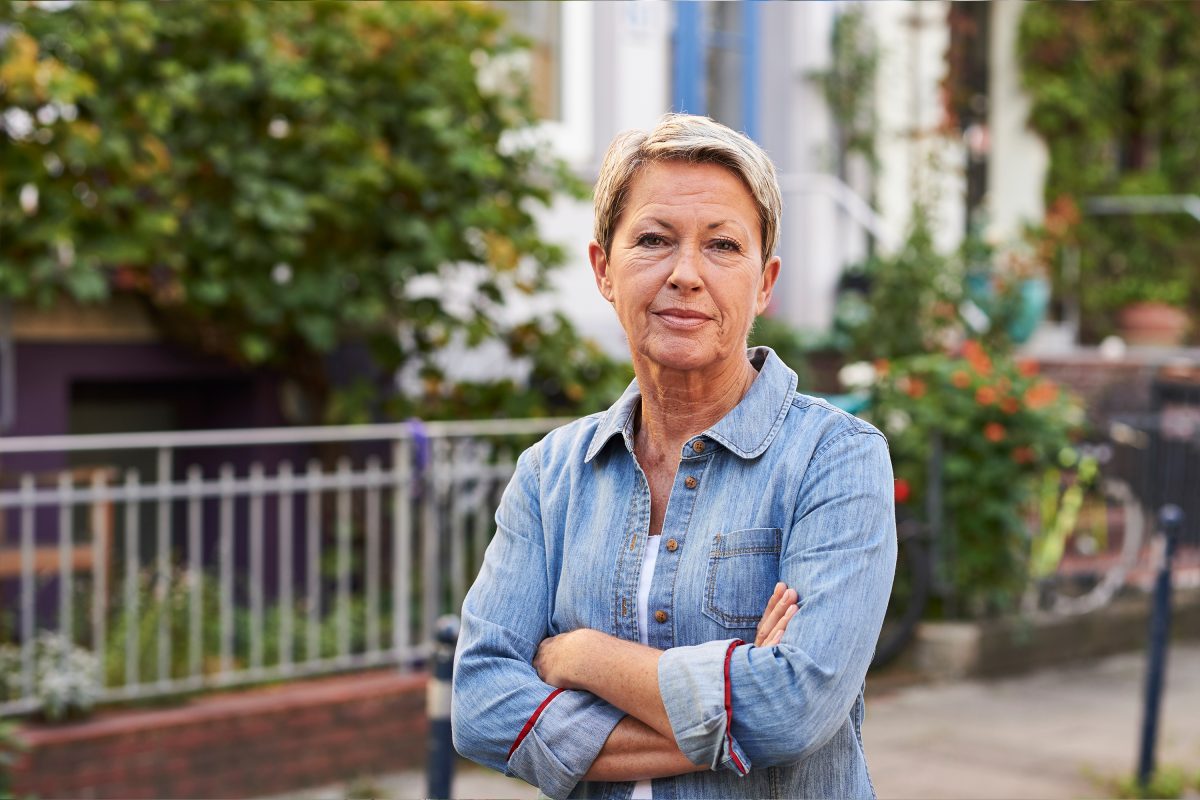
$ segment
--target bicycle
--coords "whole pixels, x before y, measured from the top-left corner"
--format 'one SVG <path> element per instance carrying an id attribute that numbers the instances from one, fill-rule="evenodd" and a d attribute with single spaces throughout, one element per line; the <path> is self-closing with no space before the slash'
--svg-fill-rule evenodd
<path id="1" fill-rule="evenodd" d="M 1146 514 L 1140 497 L 1126 478 L 1128 456 L 1141 456 L 1137 451 L 1145 448 L 1144 435 L 1118 423 L 1108 426 L 1108 440 L 1082 445 L 1064 453 L 1057 468 L 1049 469 L 1043 479 L 1031 539 L 1030 575 L 1032 588 L 1025 598 L 1025 610 L 1068 616 L 1090 613 L 1108 604 L 1123 590 L 1138 565 L 1146 538 Z"/>

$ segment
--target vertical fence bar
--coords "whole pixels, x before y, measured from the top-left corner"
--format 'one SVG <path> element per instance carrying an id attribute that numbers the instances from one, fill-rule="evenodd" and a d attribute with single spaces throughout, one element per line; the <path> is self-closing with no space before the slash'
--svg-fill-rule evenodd
<path id="1" fill-rule="evenodd" d="M 36 609 L 34 550 L 35 530 L 35 510 L 34 503 L 35 483 L 33 475 L 24 474 L 21 479 L 21 636 L 22 688 L 23 697 L 32 698 L 34 691 L 34 649 Z"/>
<path id="2" fill-rule="evenodd" d="M 250 579 L 249 584 L 250 606 L 250 661 L 251 669 L 256 672 L 261 670 L 263 663 L 263 575 L 264 571 L 263 556 L 264 512 L 263 465 L 259 462 L 254 462 L 250 469 L 249 514 Z"/>
<path id="3" fill-rule="evenodd" d="M 203 570 L 202 525 L 202 473 L 199 465 L 191 465 L 188 470 L 187 480 L 188 484 L 187 524 L 189 565 L 188 574 L 189 596 L 189 650 L 189 675 L 195 677 L 201 675 L 203 663 L 203 617 L 202 610 L 204 575 Z"/>
<path id="4" fill-rule="evenodd" d="M 393 612 L 392 625 L 392 646 L 397 658 L 407 660 L 410 643 L 410 606 L 409 597 L 411 573 L 411 527 L 410 446 L 407 440 L 399 439 L 392 444 L 392 470 L 394 475 L 392 540 L 393 550 L 391 583 Z"/>
<path id="5" fill-rule="evenodd" d="M 366 578 L 366 650 L 373 658 L 378 655 L 380 642 L 379 607 L 380 515 L 381 517 L 379 480 L 381 472 L 380 459 L 373 455 L 366 461 L 366 470 L 368 481 L 365 500 L 366 552 L 364 569 Z"/>
<path id="6" fill-rule="evenodd" d="M 321 507 L 319 483 L 321 475 L 320 462 L 314 459 L 308 462 L 308 477 L 306 518 L 307 536 L 306 561 L 307 605 L 306 657 L 309 661 L 317 660 L 320 656 L 319 648 L 321 600 L 320 593 L 320 564 L 319 560 Z"/>
<path id="7" fill-rule="evenodd" d="M 219 531 L 219 568 L 220 668 L 222 677 L 232 669 L 234 644 L 233 585 L 234 485 L 234 470 L 231 464 L 226 463 L 220 467 Z"/>
<path id="8" fill-rule="evenodd" d="M 337 547 L 336 553 L 337 591 L 337 644 L 339 660 L 347 658 L 350 653 L 350 586 L 352 521 L 351 516 L 351 493 L 349 485 L 351 474 L 351 466 L 348 458 L 343 457 L 338 460 L 337 467 L 338 488 L 336 498 L 336 525 Z"/>
<path id="9" fill-rule="evenodd" d="M 126 474 L 125 485 L 126 495 L 124 527 L 125 541 L 125 606 L 124 613 L 126 648 L 125 679 L 126 687 L 135 687 L 139 682 L 139 563 L 139 530 L 140 502 L 136 499 L 139 488 L 139 475 L 137 469 L 129 469 Z"/>
<path id="10" fill-rule="evenodd" d="M 170 677 L 170 661 L 171 651 L 170 626 L 171 606 L 170 602 L 171 584 L 170 530 L 171 502 L 168 492 L 172 481 L 173 453 L 170 448 L 162 447 L 157 450 L 157 487 L 159 494 L 157 505 L 157 572 L 155 596 L 159 606 L 157 641 L 157 654 L 158 682 L 167 682 Z"/>
<path id="11" fill-rule="evenodd" d="M 91 509 L 93 596 L 92 601 L 92 650 L 97 655 L 99 686 L 106 686 L 105 659 L 107 648 L 108 564 L 111 531 L 110 500 L 107 495 L 107 474 L 105 470 L 95 470 L 91 477 L 91 487 L 94 493 Z"/>
<path id="12" fill-rule="evenodd" d="M 293 473 L 290 461 L 284 461 L 279 465 L 278 472 L 281 486 L 278 498 L 278 539 L 279 603 L 280 607 L 279 628 L 279 662 L 285 673 L 290 672 L 293 658 L 294 615 L 293 578 L 293 500 L 292 491 Z"/>
<path id="13" fill-rule="evenodd" d="M 73 573 L 72 564 L 73 550 L 72 507 L 71 502 L 72 478 L 70 472 L 62 471 L 58 477 L 59 504 L 58 513 L 59 577 L 59 633 L 67 643 L 73 642 Z"/>
<path id="14" fill-rule="evenodd" d="M 450 575 L 449 586 L 451 594 L 451 610 L 458 609 L 465 595 L 466 549 L 465 506 L 462 501 L 465 487 L 471 480 L 471 463 L 463 463 L 473 458 L 473 449 L 468 442 L 458 442 L 450 447 L 447 467 L 448 477 L 446 492 L 447 511 L 448 517 L 446 526 L 450 535 Z"/>
<path id="15" fill-rule="evenodd" d="M 438 532 L 440 492 L 440 474 L 445 455 L 446 440 L 439 438 L 430 443 L 430 462 L 426 471 L 426 479 L 422 494 L 422 577 L 421 646 L 430 646 L 433 641 L 435 625 L 439 613 L 441 594 L 440 550 Z"/>

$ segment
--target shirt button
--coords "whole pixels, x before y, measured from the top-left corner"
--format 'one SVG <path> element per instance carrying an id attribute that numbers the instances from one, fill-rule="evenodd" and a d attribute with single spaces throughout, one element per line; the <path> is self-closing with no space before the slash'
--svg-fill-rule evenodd
<path id="1" fill-rule="evenodd" d="M 676 551 L 678 547 L 678 543 L 676 539 L 672 538 L 667 541 L 665 546 L 668 551 L 672 552 Z"/>
<path id="2" fill-rule="evenodd" d="M 668 614 L 663 610 L 656 611 L 654 616 L 656 621 L 660 623 L 665 623 L 668 619 Z"/>
<path id="3" fill-rule="evenodd" d="M 693 476 L 687 476 L 684 481 L 685 485 L 688 489 L 694 489 L 698 484 L 698 480 Z"/>
<path id="4" fill-rule="evenodd" d="M 704 440 L 698 440 L 693 443 L 693 448 L 694 452 L 698 453 L 702 453 L 706 446 Z"/>

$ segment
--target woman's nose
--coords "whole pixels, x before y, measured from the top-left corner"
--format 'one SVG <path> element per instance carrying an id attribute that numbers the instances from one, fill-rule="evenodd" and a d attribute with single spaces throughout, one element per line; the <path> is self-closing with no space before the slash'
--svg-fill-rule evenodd
<path id="1" fill-rule="evenodd" d="M 699 289 L 703 283 L 700 273 L 701 259 L 701 254 L 691 247 L 680 247 L 675 258 L 672 272 L 669 279 L 672 286 L 686 291 Z"/>

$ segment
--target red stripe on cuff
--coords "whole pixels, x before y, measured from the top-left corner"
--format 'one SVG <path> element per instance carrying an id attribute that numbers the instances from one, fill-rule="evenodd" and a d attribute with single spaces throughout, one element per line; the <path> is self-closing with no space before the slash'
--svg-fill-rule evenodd
<path id="1" fill-rule="evenodd" d="M 734 750 L 731 731 L 733 721 L 732 698 L 730 675 L 730 663 L 733 652 L 736 647 L 746 643 L 741 640 L 733 640 L 727 650 L 724 663 L 724 704 L 727 717 L 726 730 L 727 743 L 730 755 L 739 771 L 744 775 L 747 771 Z"/>
<path id="2" fill-rule="evenodd" d="M 564 690 L 561 688 L 556 689 L 547 696 L 528 719 L 510 748 L 506 757 L 506 760 L 510 758 L 523 740 L 531 730 L 543 711 L 556 696 Z M 727 689 L 727 709 L 728 707 L 728 687 Z M 725 671 L 728 673 L 728 666 Z"/>

